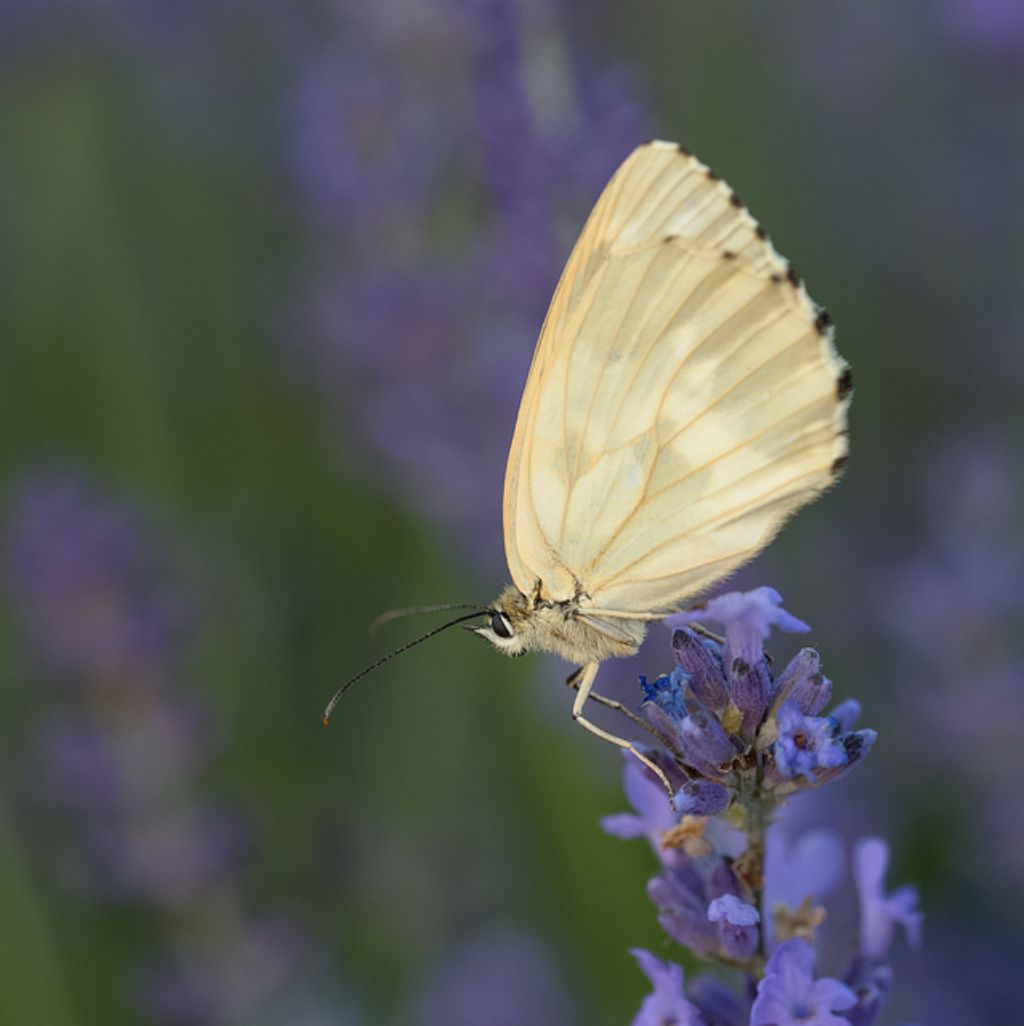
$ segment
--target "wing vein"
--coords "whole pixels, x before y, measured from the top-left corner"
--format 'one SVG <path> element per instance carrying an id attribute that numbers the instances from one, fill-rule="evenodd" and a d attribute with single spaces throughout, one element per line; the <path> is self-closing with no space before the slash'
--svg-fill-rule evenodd
<path id="1" fill-rule="evenodd" d="M 631 312 L 644 283 L 650 274 L 657 257 L 657 251 L 653 251 L 652 258 L 645 268 L 630 301 L 626 306 L 618 325 L 612 337 L 612 347 L 613 349 Z M 609 362 L 606 358 L 602 363 L 598 379 L 589 398 L 585 419 L 580 435 L 581 442 L 586 438 L 589 429 L 594 403 L 605 377 Z M 577 460 L 576 472 L 570 485 L 570 493 L 579 475 L 579 460 Z"/>
<path id="2" fill-rule="evenodd" d="M 620 573 L 641 562 L 655 552 L 683 538 L 691 536 L 720 519 L 726 514 L 734 512 L 729 510 L 724 513 L 720 512 L 696 525 L 692 525 L 685 530 L 669 537 L 645 551 L 645 553 L 629 563 L 617 568 L 616 572 Z M 740 448 L 800 413 L 830 397 L 826 394 L 790 413 L 759 433 L 746 439 L 733 448 L 730 452 Z M 772 491 L 784 491 L 785 485 L 790 483 L 786 482 L 782 485 L 777 487 Z M 593 586 L 595 591 L 599 591 L 603 581 Z M 748 503 L 744 504 L 757 509 L 756 503 Z M 791 480 L 797 480 L 808 473 L 806 472 Z M 760 498 L 772 493 L 765 493 Z"/>

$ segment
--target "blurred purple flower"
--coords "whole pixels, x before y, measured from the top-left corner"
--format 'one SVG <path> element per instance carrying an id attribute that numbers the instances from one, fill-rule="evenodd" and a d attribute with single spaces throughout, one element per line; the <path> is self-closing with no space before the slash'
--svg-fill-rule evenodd
<path id="1" fill-rule="evenodd" d="M 404 65 L 395 63 L 387 75 L 369 54 L 341 56 L 329 54 L 305 67 L 292 99 L 291 168 L 301 195 L 317 218 L 327 217 L 348 232 L 354 228 L 378 233 L 398 217 L 419 217 L 446 159 L 455 125 L 435 98 L 407 79 Z"/>
<path id="2" fill-rule="evenodd" d="M 676 825 L 678 817 L 666 800 L 663 785 L 628 752 L 624 752 L 623 783 L 625 794 L 636 814 L 624 813 L 603 817 L 600 822 L 602 829 L 613 836 L 625 839 L 646 836 L 659 860 L 669 856 L 672 851 L 663 849 L 661 841 L 664 833 Z"/>
<path id="3" fill-rule="evenodd" d="M 760 982 L 751 1013 L 750 1026 L 848 1026 L 848 1019 L 835 1013 L 852 1008 L 856 1003 L 856 997 L 846 985 L 830 977 L 815 979 L 813 973 L 814 949 L 807 941 L 794 937 L 779 945 L 766 965 L 764 978 Z"/>
<path id="4" fill-rule="evenodd" d="M 1013 165 L 1005 159 L 1014 137 L 998 98 L 1017 94 L 1021 88 L 1022 16 L 1016 0 L 940 0 L 931 3 L 818 5 L 806 4 L 758 12 L 762 47 L 785 56 L 782 66 L 805 97 L 801 120 L 809 145 L 786 149 L 795 170 L 822 191 L 817 202 L 836 213 L 828 227 L 854 261 L 875 276 L 883 292 L 898 289 L 929 326 L 914 339 L 906 335 L 900 358 L 910 366 L 928 365 L 930 386 L 948 411 L 970 409 L 976 404 L 957 401 L 965 395 L 986 395 L 988 410 L 1011 409 L 1021 365 L 1021 308 L 1010 268 L 990 254 L 1013 251 L 1013 220 L 1006 215 L 1018 190 Z M 963 360 L 963 339 L 984 336 L 986 343 L 971 360 Z M 877 117 L 894 95 L 902 99 L 904 116 Z M 903 420 L 892 421 L 901 430 L 903 463 L 913 458 Z M 950 280 L 947 253 L 956 252 L 959 273 Z M 881 160 L 888 167 L 884 180 L 872 172 Z M 874 526 L 890 531 L 896 526 L 877 517 Z M 900 211 L 896 219 L 877 216 L 889 209 Z M 842 50 L 821 44 L 842 38 Z"/>
<path id="5" fill-rule="evenodd" d="M 829 830 L 809 830 L 790 842 L 782 825 L 777 823 L 768 830 L 766 846 L 764 900 L 767 928 L 770 934 L 777 914 L 794 912 L 804 903 L 817 907 L 834 891 L 842 879 L 845 859 L 844 848 L 839 835 Z"/>
<path id="6" fill-rule="evenodd" d="M 538 940 L 528 934 L 509 931 L 497 931 L 476 938 L 455 951 L 426 984 L 417 1002 L 411 1021 L 426 1026 L 443 1023 L 447 1026 L 563 1026 L 572 1020 L 569 1001 L 550 953 Z"/>
<path id="7" fill-rule="evenodd" d="M 962 826 L 952 834 L 945 869 L 951 876 L 939 890 L 947 904 L 968 904 L 974 915 L 990 901 L 993 908 L 1015 902 L 1014 913 L 1020 920 L 1024 857 L 1024 806 L 1005 790 L 1024 770 L 1018 739 L 1024 729 L 1024 636 L 1018 627 L 1024 607 L 1024 557 L 1021 483 L 1016 458 L 1007 441 L 991 431 L 974 428 L 938 441 L 927 456 L 918 487 L 919 529 L 913 547 L 894 550 L 877 584 L 886 601 L 878 608 L 879 626 L 894 651 L 893 673 L 900 681 L 894 712 L 914 717 L 918 725 L 899 754 L 899 775 L 892 778 L 906 796 L 932 787 L 934 751 L 956 752 L 957 771 L 946 780 L 942 818 L 954 817 Z"/>
<path id="8" fill-rule="evenodd" d="M 853 1026 L 875 1026 L 888 999 L 892 988 L 892 971 L 889 966 L 866 960 L 858 960 L 845 980 L 857 998 L 856 1004 L 844 1012 L 845 1019 Z"/>
<path id="9" fill-rule="evenodd" d="M 14 490 L 6 542 L 8 588 L 19 596 L 19 613 L 36 651 L 58 670 L 87 678 L 136 673 L 153 663 L 169 658 L 178 644 L 187 618 L 184 596 L 165 581 L 165 556 L 149 537 L 136 514 L 118 506 L 99 502 L 86 486 L 74 478 L 52 473 L 29 478 Z"/>
<path id="10" fill-rule="evenodd" d="M 690 997 L 700 1012 L 707 1026 L 749 1026 L 749 1000 L 745 1000 L 730 987 L 717 977 L 706 974 L 695 977 L 690 984 Z"/>
<path id="11" fill-rule="evenodd" d="M 481 558 L 496 567 L 499 499 L 508 440 L 537 331 L 573 236 L 608 175 L 632 147 L 650 133 L 634 88 L 620 72 L 592 72 L 573 50 L 560 2 L 522 6 L 510 0 L 429 0 L 424 5 L 392 0 L 383 13 L 341 13 L 296 84 L 290 109 L 290 160 L 295 183 L 308 215 L 311 240 L 303 357 L 334 408 L 342 410 L 385 472 L 431 515 L 459 532 L 460 541 L 481 544 Z"/>
<path id="12" fill-rule="evenodd" d="M 685 998 L 683 970 L 679 965 L 669 962 L 663 963 L 644 949 L 633 949 L 632 953 L 653 987 L 653 993 L 645 998 L 631 1026 L 703 1026 L 698 1009 Z"/>
<path id="13" fill-rule="evenodd" d="M 994 56 L 1017 57 L 1024 55 L 1024 6 L 1014 0 L 945 0 L 943 6 L 947 28 L 954 36 Z"/>
<path id="14" fill-rule="evenodd" d="M 662 873 L 649 881 L 647 889 L 649 898 L 658 910 L 658 921 L 664 931 L 678 943 L 699 955 L 709 955 L 718 951 L 721 931 L 706 917 L 710 902 L 727 890 L 717 880 L 713 890 L 710 867 L 695 859 L 678 859 Z"/>
<path id="15" fill-rule="evenodd" d="M 230 936 L 195 937 L 178 944 L 172 954 L 154 964 L 138 977 L 135 990 L 136 1001 L 155 1021 L 173 1026 L 188 1026 L 204 1024 L 264 1023 L 268 1026 L 346 1026 L 356 1021 L 343 996 L 324 986 L 324 957 L 290 921 L 276 917 L 250 918 L 242 932 Z"/>
<path id="16" fill-rule="evenodd" d="M 110 500 L 76 475 L 49 473 L 25 479 L 16 490 L 5 533 L 9 592 L 29 644 L 44 664 L 59 671 L 61 714 L 41 729 L 40 797 L 61 811 L 68 842 L 65 858 L 75 886 L 99 900 L 129 903 L 165 931 L 164 949 L 140 978 L 136 998 L 154 1021 L 194 1026 L 258 1021 L 272 1005 L 306 1003 L 306 968 L 316 962 L 314 949 L 295 926 L 251 916 L 232 876 L 250 833 L 236 810 L 206 801 L 198 781 L 210 758 L 208 713 L 195 698 L 181 692 L 175 682 L 191 619 L 164 549 L 137 510 Z M 336 1000 L 322 993 L 311 1001 L 338 1022 Z M 327 1021 L 292 1017 L 279 1022 Z"/>
<path id="17" fill-rule="evenodd" d="M 879 961 L 887 957 L 896 924 L 901 925 L 905 931 L 908 943 L 913 948 L 920 944 L 923 918 L 918 906 L 917 888 L 906 886 L 887 894 L 885 890 L 885 879 L 889 858 L 889 845 L 881 838 L 864 838 L 855 845 L 853 857 L 853 870 L 859 896 L 861 921 L 860 952 L 866 959 Z"/>

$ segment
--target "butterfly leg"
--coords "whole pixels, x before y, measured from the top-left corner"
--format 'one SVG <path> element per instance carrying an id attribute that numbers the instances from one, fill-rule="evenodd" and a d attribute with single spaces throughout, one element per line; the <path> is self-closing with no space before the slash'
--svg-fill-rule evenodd
<path id="1" fill-rule="evenodd" d="M 628 751 L 657 776 L 664 786 L 672 803 L 674 795 L 674 790 L 663 770 L 655 763 L 637 749 L 633 743 L 604 730 L 584 717 L 582 711 L 595 681 L 600 663 L 587 663 L 577 674 L 573 674 L 566 683 L 578 688 L 572 711 L 573 719 L 583 727 L 600 738 Z"/>

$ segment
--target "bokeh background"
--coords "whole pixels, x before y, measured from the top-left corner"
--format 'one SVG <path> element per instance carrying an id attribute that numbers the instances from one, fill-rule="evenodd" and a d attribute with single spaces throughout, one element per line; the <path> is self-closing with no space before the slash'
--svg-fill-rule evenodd
<path id="1" fill-rule="evenodd" d="M 774 585 L 809 623 L 839 697 L 857 696 L 881 739 L 867 763 L 803 815 L 854 835 L 882 832 L 894 845 L 893 882 L 917 881 L 927 915 L 924 951 L 900 962 L 894 1022 L 981 1024 L 1017 1019 L 1024 883 L 1021 417 L 1022 358 L 1024 9 L 1013 0 L 907 0 L 899 4 L 685 0 L 623 4 L 569 0 L 379 0 L 374 4 L 250 0 L 7 0 L 0 9 L 0 453 L 3 597 L 0 607 L 0 1022 L 505 1026 L 629 1022 L 646 988 L 626 949 L 640 944 L 671 958 L 643 891 L 651 856 L 599 833 L 598 817 L 622 808 L 619 756 L 570 725 L 563 665 L 533 658 L 506 662 L 455 630 L 360 681 L 324 732 L 319 711 L 338 681 L 420 629 L 412 620 L 366 633 L 379 611 L 424 601 L 488 601 L 504 582 L 499 491 L 514 415 L 540 319 L 571 243 L 604 180 L 634 145 L 653 135 L 682 141 L 733 185 L 832 314 L 855 375 L 851 463 L 840 486 L 798 518 L 738 583 Z M 631 695 L 636 675 L 669 668 L 668 636 L 657 632 L 639 659 L 610 668 L 603 689 Z"/>

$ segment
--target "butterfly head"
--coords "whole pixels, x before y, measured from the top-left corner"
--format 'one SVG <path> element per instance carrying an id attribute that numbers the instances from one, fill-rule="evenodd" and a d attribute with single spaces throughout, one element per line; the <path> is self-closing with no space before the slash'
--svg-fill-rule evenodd
<path id="1" fill-rule="evenodd" d="M 499 651 L 510 656 L 520 655 L 534 647 L 531 642 L 534 627 L 528 601 L 514 586 L 508 586 L 491 605 L 485 614 L 486 619 L 484 625 L 468 628 L 488 641 Z"/>

